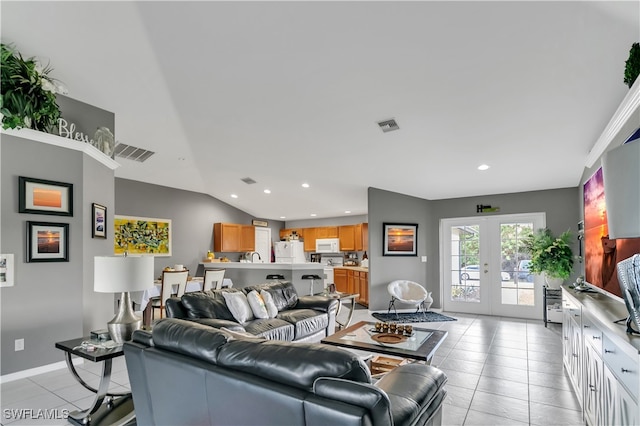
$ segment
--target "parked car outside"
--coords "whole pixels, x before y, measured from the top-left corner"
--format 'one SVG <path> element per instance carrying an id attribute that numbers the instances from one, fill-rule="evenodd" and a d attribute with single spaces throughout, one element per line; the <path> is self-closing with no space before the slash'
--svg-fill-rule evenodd
<path id="1" fill-rule="evenodd" d="M 469 280 L 480 280 L 480 265 L 468 265 L 468 266 L 461 268 L 461 272 L 460 277 L 462 281 Z M 502 281 L 509 281 L 511 276 L 506 272 L 502 271 L 501 274 Z"/>
<path id="2" fill-rule="evenodd" d="M 530 272 L 530 266 L 531 260 L 526 259 L 524 260 L 519 260 L 518 267 L 515 274 L 519 281 L 534 282 L 534 276 Z"/>

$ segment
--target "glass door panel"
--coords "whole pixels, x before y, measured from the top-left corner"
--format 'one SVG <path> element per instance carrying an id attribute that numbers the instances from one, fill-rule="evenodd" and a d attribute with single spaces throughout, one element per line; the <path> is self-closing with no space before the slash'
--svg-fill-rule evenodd
<path id="1" fill-rule="evenodd" d="M 542 300 L 541 283 L 535 283 L 539 279 L 529 273 L 529 256 L 524 250 L 524 240 L 536 229 L 544 226 L 544 213 L 519 215 L 501 215 L 479 218 L 446 219 L 442 221 L 441 236 L 443 243 L 443 271 L 448 271 L 443 277 L 443 308 L 448 311 L 530 318 L 542 318 Z"/>

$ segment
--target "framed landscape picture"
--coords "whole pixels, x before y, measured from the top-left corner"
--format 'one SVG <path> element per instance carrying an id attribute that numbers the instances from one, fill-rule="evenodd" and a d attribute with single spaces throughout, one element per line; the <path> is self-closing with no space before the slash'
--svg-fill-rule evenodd
<path id="1" fill-rule="evenodd" d="M 117 255 L 126 253 L 140 255 L 171 256 L 171 236 L 172 228 L 170 219 L 162 219 L 141 217 L 123 216 L 115 216 L 114 221 L 114 253 Z"/>
<path id="2" fill-rule="evenodd" d="M 19 176 L 19 213 L 29 213 L 66 216 L 73 216 L 73 184 Z"/>
<path id="3" fill-rule="evenodd" d="M 65 223 L 59 223 L 39 222 L 27 221 L 27 262 L 69 262 L 69 224 Z"/>
<path id="4" fill-rule="evenodd" d="M 417 256 L 417 224 L 404 224 L 384 223 L 383 256 Z"/>
<path id="5" fill-rule="evenodd" d="M 94 203 L 92 203 L 92 238 L 107 238 L 106 233 L 106 217 L 107 207 Z"/>

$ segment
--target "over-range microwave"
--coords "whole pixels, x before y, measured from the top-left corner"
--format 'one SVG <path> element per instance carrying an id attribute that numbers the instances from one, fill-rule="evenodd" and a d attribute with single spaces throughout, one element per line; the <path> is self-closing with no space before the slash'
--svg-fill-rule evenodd
<path id="1" fill-rule="evenodd" d="M 316 253 L 340 253 L 340 242 L 338 238 L 329 238 L 327 239 L 316 239 Z"/>

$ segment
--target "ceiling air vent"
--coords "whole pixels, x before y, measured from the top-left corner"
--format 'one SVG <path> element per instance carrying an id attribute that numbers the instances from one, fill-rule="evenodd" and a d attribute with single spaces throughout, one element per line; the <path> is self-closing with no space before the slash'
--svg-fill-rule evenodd
<path id="1" fill-rule="evenodd" d="M 255 184 L 256 182 L 256 181 L 249 177 L 246 177 L 241 179 L 243 182 L 250 185 L 251 184 Z"/>
<path id="2" fill-rule="evenodd" d="M 143 149 L 138 147 L 127 145 L 122 143 L 118 143 L 115 148 L 115 157 L 123 158 L 140 162 L 144 162 L 151 156 L 156 153 L 155 152 Z"/>
<path id="3" fill-rule="evenodd" d="M 388 132 L 400 129 L 397 123 L 394 119 L 390 119 L 384 121 L 378 122 L 379 127 L 381 128 L 383 132 Z"/>

